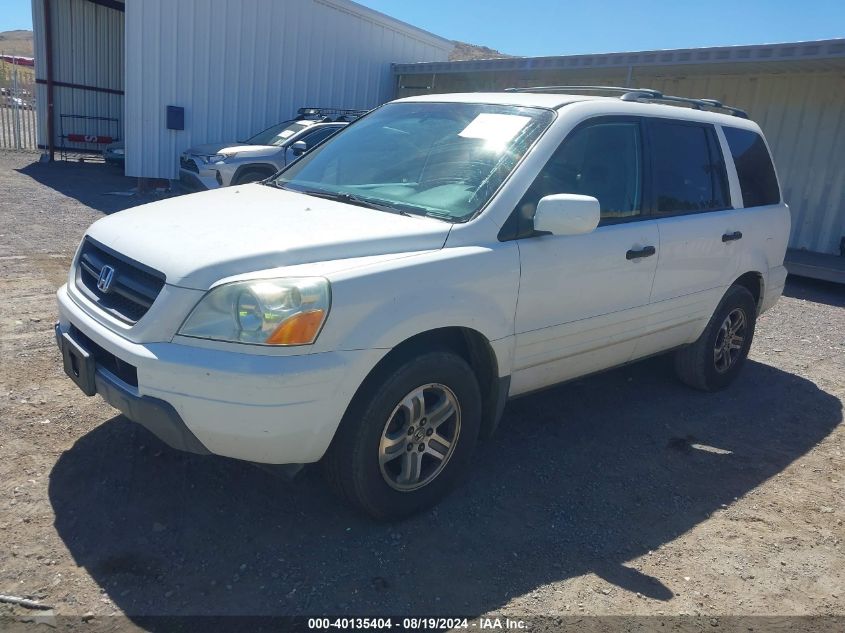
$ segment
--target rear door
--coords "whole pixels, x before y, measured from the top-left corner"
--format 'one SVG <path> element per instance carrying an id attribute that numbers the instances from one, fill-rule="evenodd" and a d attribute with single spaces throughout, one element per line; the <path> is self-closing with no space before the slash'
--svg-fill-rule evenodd
<path id="1" fill-rule="evenodd" d="M 755 269 L 764 275 L 764 290 L 769 302 L 779 296 L 786 276 L 786 271 L 783 264 L 791 224 L 789 210 L 782 198 L 775 170 L 768 147 L 758 130 L 748 129 L 724 125 L 720 127 L 729 174 L 735 173 L 732 182 L 733 196 L 737 206 L 741 206 L 742 210 L 737 219 L 737 225 L 743 233 L 743 258 L 740 262 L 740 274 Z"/>
<path id="2" fill-rule="evenodd" d="M 714 124 L 650 117 L 647 122 L 649 144 L 651 151 L 652 185 L 651 214 L 657 221 L 661 245 L 651 299 L 650 334 L 638 343 L 635 357 L 653 354 L 694 340 L 703 328 L 728 285 L 738 276 L 739 262 L 748 228 L 739 210 L 733 208 L 727 171 L 720 138 Z"/>
<path id="3" fill-rule="evenodd" d="M 638 337 L 646 331 L 649 312 L 649 297 L 657 264 L 658 240 L 657 223 L 643 214 L 647 168 L 642 120 L 631 117 L 600 117 L 581 124 L 567 136 L 518 205 L 515 215 L 521 266 L 520 286 L 516 318 L 516 340 L 511 386 L 512 396 L 629 361 Z M 533 215 L 540 197 L 557 193 L 574 193 L 597 197 L 601 207 L 601 223 L 594 232 L 578 236 L 533 235 Z"/>

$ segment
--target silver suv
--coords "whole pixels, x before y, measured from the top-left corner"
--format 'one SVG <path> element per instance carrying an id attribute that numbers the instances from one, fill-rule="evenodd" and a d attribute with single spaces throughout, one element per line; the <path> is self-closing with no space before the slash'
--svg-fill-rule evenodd
<path id="1" fill-rule="evenodd" d="M 277 124 L 244 141 L 200 145 L 187 149 L 180 157 L 180 181 L 187 189 L 202 190 L 259 181 L 268 178 L 361 115 L 362 111 L 316 108 L 301 108 L 296 119 Z"/>

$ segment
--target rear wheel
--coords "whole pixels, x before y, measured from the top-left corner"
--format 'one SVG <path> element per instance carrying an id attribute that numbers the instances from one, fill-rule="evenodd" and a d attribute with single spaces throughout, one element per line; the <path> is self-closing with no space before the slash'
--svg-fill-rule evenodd
<path id="1" fill-rule="evenodd" d="M 745 361 L 752 342 L 756 321 L 756 304 L 750 292 L 744 286 L 732 286 L 726 293 L 701 336 L 696 342 L 676 352 L 675 361 L 676 372 L 681 380 L 692 387 L 707 391 L 715 391 L 726 387 L 733 382 Z"/>
<path id="2" fill-rule="evenodd" d="M 404 517 L 431 506 L 451 490 L 466 473 L 476 442 L 480 426 L 481 400 L 478 384 L 471 368 L 462 358 L 449 351 L 434 351 L 406 361 L 356 398 L 343 420 L 324 460 L 327 478 L 336 490 L 352 504 L 377 519 L 394 519 Z"/>

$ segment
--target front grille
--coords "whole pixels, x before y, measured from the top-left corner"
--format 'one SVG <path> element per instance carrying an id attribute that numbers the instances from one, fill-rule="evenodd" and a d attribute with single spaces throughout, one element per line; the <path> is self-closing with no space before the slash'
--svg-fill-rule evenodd
<path id="1" fill-rule="evenodd" d="M 165 283 L 165 275 L 119 254 L 89 238 L 85 238 L 78 260 L 76 275 L 76 285 L 84 294 L 106 312 L 128 323 L 133 324 L 143 317 L 157 297 Z M 109 266 L 114 270 L 110 286 L 103 290 L 98 285 L 104 266 Z"/>
<path id="2" fill-rule="evenodd" d="M 136 367 L 122 360 L 95 343 L 88 337 L 75 327 L 71 325 L 70 330 L 71 336 L 81 344 L 94 358 L 96 365 L 105 369 L 127 384 L 137 388 L 138 384 L 137 371 Z"/>
<path id="3" fill-rule="evenodd" d="M 199 169 L 194 161 L 184 156 L 180 156 L 180 162 L 181 168 L 195 173 L 199 173 Z"/>

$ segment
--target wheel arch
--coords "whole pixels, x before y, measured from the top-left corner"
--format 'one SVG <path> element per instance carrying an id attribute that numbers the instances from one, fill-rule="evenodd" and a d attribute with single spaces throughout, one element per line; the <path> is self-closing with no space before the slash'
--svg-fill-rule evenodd
<path id="1" fill-rule="evenodd" d="M 477 378 L 482 398 L 482 420 L 480 434 L 481 439 L 489 438 L 497 427 L 508 394 L 510 377 L 499 377 L 499 362 L 494 349 L 489 340 L 478 331 L 468 327 L 450 326 L 430 330 L 413 335 L 392 348 L 372 369 L 361 383 L 347 408 L 347 412 L 358 405 L 363 398 L 401 364 L 418 355 L 436 348 L 449 350 L 460 356 L 470 365 Z"/>
<path id="2" fill-rule="evenodd" d="M 739 276 L 731 285 L 737 285 L 742 286 L 749 290 L 753 297 L 759 314 L 764 296 L 764 279 L 762 273 L 755 271 L 749 271 Z"/>
<path id="3" fill-rule="evenodd" d="M 248 163 L 238 167 L 235 172 L 232 178 L 232 183 L 235 185 L 243 174 L 250 171 L 260 172 L 266 174 L 266 177 L 270 177 L 279 171 L 279 168 L 270 163 Z"/>

